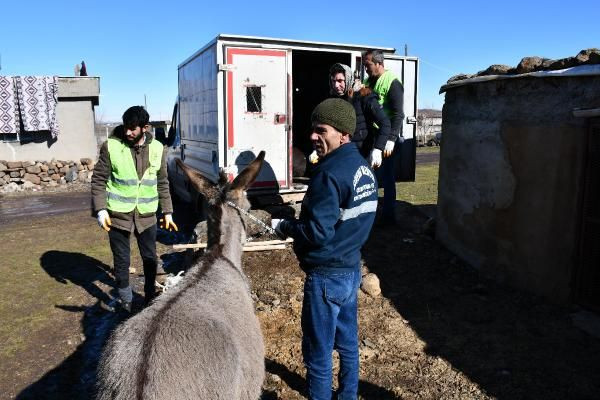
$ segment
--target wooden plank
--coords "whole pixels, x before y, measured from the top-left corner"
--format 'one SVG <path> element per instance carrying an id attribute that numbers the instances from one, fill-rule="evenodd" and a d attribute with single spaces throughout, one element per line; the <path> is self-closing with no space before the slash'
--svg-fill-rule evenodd
<path id="1" fill-rule="evenodd" d="M 249 242 L 244 245 L 243 250 L 246 251 L 260 251 L 265 250 L 286 249 L 285 245 L 293 242 L 293 239 L 289 238 L 285 240 L 275 240 L 265 241 Z M 175 244 L 171 247 L 175 250 L 193 249 L 197 249 L 206 248 L 207 244 L 205 243 L 191 243 L 189 244 Z"/>

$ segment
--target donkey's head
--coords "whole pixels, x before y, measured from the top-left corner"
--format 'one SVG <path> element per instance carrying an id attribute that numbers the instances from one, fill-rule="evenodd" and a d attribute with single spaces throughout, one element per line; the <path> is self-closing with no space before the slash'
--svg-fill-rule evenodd
<path id="1" fill-rule="evenodd" d="M 208 236 L 208 246 L 219 242 L 223 234 L 227 231 L 231 230 L 232 216 L 237 216 L 243 228 L 240 233 L 245 236 L 245 227 L 239 211 L 227 204 L 230 202 L 241 209 L 249 210 L 250 204 L 246 196 L 245 191 L 255 180 L 261 168 L 266 153 L 262 150 L 257 157 L 230 183 L 229 183 L 225 174 L 221 171 L 219 180 L 216 184 L 206 178 L 196 171 L 187 166 L 179 159 L 176 160 L 177 164 L 184 172 L 196 190 L 203 195 L 207 202 L 208 206 L 207 220 Z"/>

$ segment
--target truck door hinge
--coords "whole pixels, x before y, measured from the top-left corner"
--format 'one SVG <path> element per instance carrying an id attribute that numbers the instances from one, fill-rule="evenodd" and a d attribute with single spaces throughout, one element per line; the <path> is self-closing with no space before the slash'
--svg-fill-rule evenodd
<path id="1" fill-rule="evenodd" d="M 236 69 L 236 67 L 232 64 L 218 64 L 218 70 L 221 71 L 232 71 Z"/>

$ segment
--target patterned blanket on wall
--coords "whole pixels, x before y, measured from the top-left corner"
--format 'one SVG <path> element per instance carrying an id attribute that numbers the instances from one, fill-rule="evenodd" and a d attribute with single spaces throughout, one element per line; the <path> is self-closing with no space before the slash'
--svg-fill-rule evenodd
<path id="1" fill-rule="evenodd" d="M 49 76 L 5 76 L 0 78 L 0 133 L 20 133 L 21 127 L 28 132 L 49 131 L 54 139 L 59 134 L 56 110 L 58 91 L 58 78 Z M 10 118 L 11 114 L 15 117 Z"/>

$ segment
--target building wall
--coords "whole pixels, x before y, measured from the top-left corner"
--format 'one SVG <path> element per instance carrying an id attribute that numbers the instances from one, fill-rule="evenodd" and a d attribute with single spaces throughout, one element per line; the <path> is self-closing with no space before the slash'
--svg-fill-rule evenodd
<path id="1" fill-rule="evenodd" d="M 442 131 L 442 117 L 430 117 L 421 115 L 418 119 L 417 132 L 417 137 L 419 143 L 423 144 L 429 139 L 436 133 Z"/>
<path id="2" fill-rule="evenodd" d="M 99 78 L 93 77 L 81 78 L 59 78 L 58 100 L 57 107 L 57 116 L 59 127 L 59 133 L 56 140 L 52 140 L 49 135 L 44 134 L 34 135 L 35 141 L 25 142 L 0 142 L 0 160 L 13 161 L 45 161 L 54 158 L 58 160 L 78 160 L 82 158 L 97 158 L 96 138 L 94 134 L 94 123 L 95 119 L 93 106 L 98 104 L 99 86 Z"/>
<path id="3" fill-rule="evenodd" d="M 439 187 L 437 237 L 452 251 L 493 278 L 559 301 L 568 300 L 577 251 L 583 171 L 587 130 L 587 120 L 573 117 L 573 108 L 594 108 L 600 106 L 600 76 L 589 77 L 523 78 L 477 83 L 449 89 L 446 94 L 443 115 L 444 142 L 441 150 Z"/>

